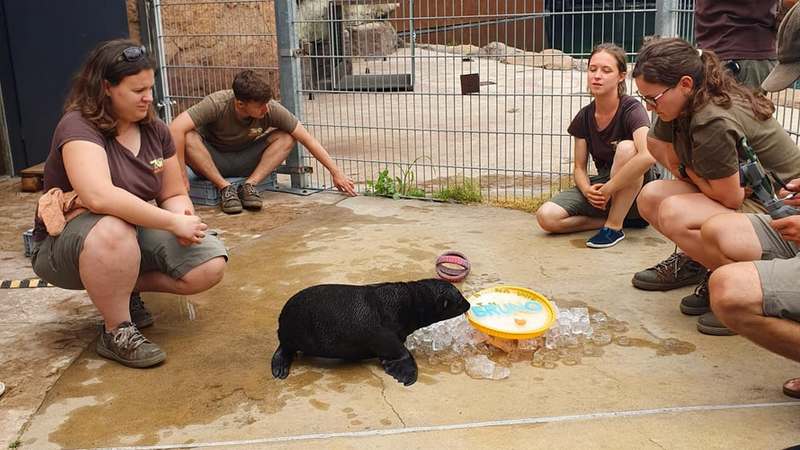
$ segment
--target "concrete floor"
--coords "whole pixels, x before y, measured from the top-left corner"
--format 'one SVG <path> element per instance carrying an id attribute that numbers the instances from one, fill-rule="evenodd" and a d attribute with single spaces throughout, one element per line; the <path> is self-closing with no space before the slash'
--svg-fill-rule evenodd
<path id="1" fill-rule="evenodd" d="M 740 337 L 707 337 L 696 332 L 694 319 L 679 314 L 677 302 L 692 289 L 661 293 L 637 291 L 630 284 L 631 274 L 669 255 L 673 246 L 652 230 L 632 230 L 621 244 L 606 250 L 589 250 L 582 245 L 590 233 L 553 237 L 543 235 L 530 214 L 504 209 L 363 197 L 348 199 L 329 193 L 303 197 L 269 193 L 265 212 L 224 218 L 211 208 L 200 211 L 209 224 L 220 231 L 231 251 L 230 269 L 222 283 L 206 293 L 189 297 L 146 295 L 145 300 L 156 317 L 156 325 L 144 333 L 168 352 L 167 363 L 150 370 L 132 370 L 99 358 L 93 350 L 94 327 L 99 319 L 84 293 L 53 288 L 0 291 L 0 378 L 9 388 L 0 401 L 0 439 L 8 444 L 18 439 L 22 448 L 77 448 L 118 446 L 264 448 L 439 448 L 446 444 L 447 448 L 781 448 L 800 443 L 800 404 L 781 395 L 781 382 L 800 373 L 800 365 L 761 350 Z M 531 287 L 563 305 L 585 304 L 628 324 L 632 346 L 608 345 L 600 357 L 584 358 L 579 365 L 542 369 L 523 362 L 512 363 L 510 377 L 501 381 L 475 380 L 419 358 L 420 380 L 407 389 L 385 374 L 375 360 L 353 365 L 300 358 L 286 381 L 272 380 L 268 362 L 276 346 L 276 318 L 285 300 L 301 288 L 323 282 L 364 283 L 432 277 L 434 257 L 451 247 L 467 254 L 474 265 L 471 275 L 459 286 L 466 293 L 502 283 Z M 20 251 L 0 255 L 5 278 L 30 275 Z M 658 342 L 665 338 L 676 338 L 687 352 L 665 353 Z"/>

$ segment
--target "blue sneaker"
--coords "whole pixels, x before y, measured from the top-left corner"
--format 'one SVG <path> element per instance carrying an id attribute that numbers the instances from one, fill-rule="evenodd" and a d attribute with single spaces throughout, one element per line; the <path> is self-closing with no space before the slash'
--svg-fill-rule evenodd
<path id="1" fill-rule="evenodd" d="M 613 246 L 626 237 L 622 230 L 614 230 L 607 227 L 604 227 L 599 230 L 597 234 L 591 238 L 586 242 L 586 246 L 592 248 L 607 248 Z"/>

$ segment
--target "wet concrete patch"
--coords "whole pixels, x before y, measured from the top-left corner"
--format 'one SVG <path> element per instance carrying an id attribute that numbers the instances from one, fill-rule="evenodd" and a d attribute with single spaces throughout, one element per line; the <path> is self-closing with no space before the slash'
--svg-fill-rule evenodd
<path id="1" fill-rule="evenodd" d="M 243 404 L 251 405 L 259 416 L 273 414 L 295 399 L 306 399 L 315 409 L 326 410 L 328 403 L 314 397 L 320 391 L 344 392 L 351 386 L 382 386 L 371 371 L 382 372 L 379 365 L 332 362 L 300 358 L 286 382 L 274 382 L 269 371 L 269 359 L 276 346 L 277 315 L 286 299 L 304 287 L 322 282 L 364 283 L 426 277 L 438 252 L 446 248 L 446 244 L 429 246 L 419 241 L 382 245 L 383 249 L 366 245 L 363 258 L 334 261 L 324 249 L 328 245 L 363 245 L 360 235 L 366 227 L 380 224 L 412 226 L 414 221 L 353 214 L 349 209 L 327 206 L 331 209 L 324 224 L 301 219 L 245 245 L 241 242 L 232 250 L 229 270 L 223 283 L 209 292 L 192 297 L 165 295 L 145 295 L 144 300 L 155 316 L 156 326 L 144 331 L 146 336 L 160 345 L 168 354 L 167 362 L 159 367 L 136 371 L 112 363 L 89 369 L 86 361 L 97 361 L 97 356 L 90 352 L 66 373 L 46 399 L 46 404 L 58 405 L 61 398 L 102 397 L 113 391 L 113 400 L 81 407 L 67 413 L 65 419 L 50 435 L 51 442 L 66 447 L 96 446 L 122 442 L 146 445 L 158 442 L 160 430 L 213 422 L 236 411 Z M 139 431 L 135 436 L 127 435 L 130 429 Z"/>
<path id="2" fill-rule="evenodd" d="M 191 443 L 334 432 L 357 431 L 521 417 L 538 414 L 563 415 L 688 403 L 708 395 L 720 402 L 740 401 L 732 369 L 755 365 L 766 369 L 749 375 L 748 386 L 760 386 L 782 378 L 787 363 L 753 349 L 740 339 L 716 341 L 697 336 L 688 320 L 678 314 L 668 294 L 632 292 L 629 274 L 672 250 L 670 245 L 636 247 L 636 252 L 586 252 L 576 257 L 566 239 L 527 234 L 535 221 L 529 215 L 491 208 L 425 204 L 436 214 L 398 213 L 405 202 L 363 198 L 314 207 L 314 214 L 299 214 L 284 226 L 237 235 L 223 228 L 233 252 L 229 272 L 222 284 L 207 293 L 189 297 L 146 295 L 145 300 L 156 315 L 156 325 L 145 334 L 169 353 L 166 364 L 151 370 L 136 371 L 99 360 L 90 349 L 58 382 L 24 437 L 36 448 L 50 444 L 69 447 Z M 498 382 L 475 380 L 420 357 L 418 383 L 407 389 L 385 375 L 376 360 L 353 364 L 300 357 L 287 380 L 272 380 L 268 362 L 275 348 L 277 315 L 286 299 L 308 285 L 329 282 L 367 283 L 432 277 L 434 256 L 449 247 L 465 252 L 474 264 L 472 274 L 459 286 L 466 293 L 501 283 L 530 287 L 566 305 L 597 305 L 626 326 L 630 347 L 611 344 L 575 366 L 543 371 L 523 361 L 510 361 L 512 376 Z M 660 357 L 655 346 L 662 339 L 673 338 L 696 346 L 696 352 Z M 688 380 L 724 378 L 725 382 L 704 386 Z M 71 398 L 97 398 L 97 404 L 69 404 Z M 752 391 L 746 399 L 761 400 L 770 395 Z M 669 389 L 655 389 L 651 386 L 673 386 Z"/>

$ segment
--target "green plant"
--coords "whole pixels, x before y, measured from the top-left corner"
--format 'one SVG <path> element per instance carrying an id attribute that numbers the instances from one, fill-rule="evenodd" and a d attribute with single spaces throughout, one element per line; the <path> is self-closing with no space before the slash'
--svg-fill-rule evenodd
<path id="1" fill-rule="evenodd" d="M 401 173 L 402 177 L 397 177 L 391 178 L 388 167 L 380 172 L 377 180 L 370 180 L 366 182 L 367 188 L 367 193 L 375 195 L 385 196 L 389 196 L 397 198 L 401 196 L 414 197 L 425 197 L 425 191 L 413 184 L 416 178 L 414 168 L 419 160 L 428 157 L 423 155 L 417 158 L 404 168 L 401 164 Z"/>
<path id="2" fill-rule="evenodd" d="M 466 180 L 461 184 L 457 184 L 444 188 L 435 194 L 435 197 L 442 200 L 449 200 L 464 203 L 480 203 L 482 200 L 482 196 L 480 188 L 478 184 L 472 180 Z"/>
<path id="3" fill-rule="evenodd" d="M 396 193 L 395 180 L 388 175 L 389 169 L 385 169 L 380 172 L 377 180 L 370 180 L 366 182 L 367 188 L 367 193 L 375 195 L 388 196 L 392 196 Z"/>
<path id="4" fill-rule="evenodd" d="M 8 447 L 10 449 L 16 449 L 20 447 L 21 446 L 21 442 L 20 440 L 16 440 L 12 442 L 11 442 Z"/>

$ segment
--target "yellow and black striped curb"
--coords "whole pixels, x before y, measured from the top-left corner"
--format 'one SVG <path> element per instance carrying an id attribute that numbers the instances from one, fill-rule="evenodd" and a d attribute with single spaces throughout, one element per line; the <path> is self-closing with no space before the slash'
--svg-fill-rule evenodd
<path id="1" fill-rule="evenodd" d="M 31 279 L 11 280 L 4 280 L 0 282 L 0 289 L 6 289 L 29 288 L 35 288 L 52 287 L 53 285 L 48 283 L 45 281 L 38 278 L 29 278 Z"/>

